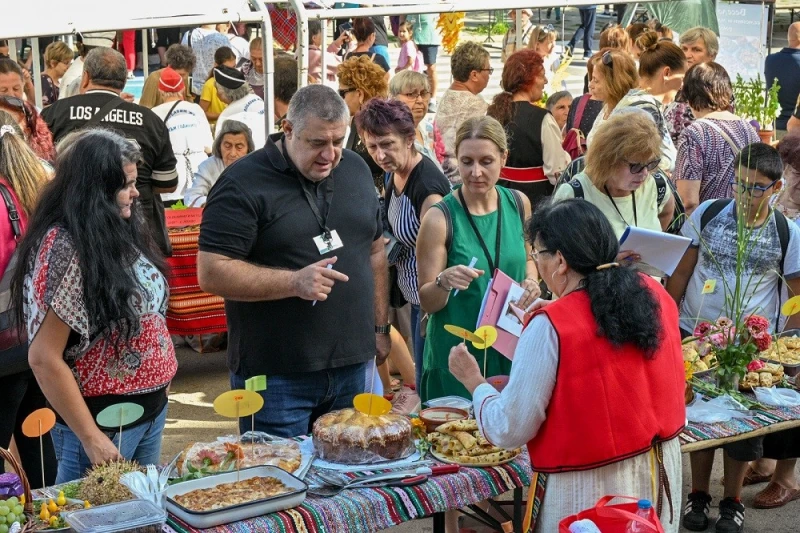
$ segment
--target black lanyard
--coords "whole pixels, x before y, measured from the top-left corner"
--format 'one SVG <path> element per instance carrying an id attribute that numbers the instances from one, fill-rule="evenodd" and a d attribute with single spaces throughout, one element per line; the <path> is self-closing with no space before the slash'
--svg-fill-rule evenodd
<path id="1" fill-rule="evenodd" d="M 323 239 L 327 244 L 332 240 L 331 231 L 327 225 L 327 219 L 334 190 L 334 185 L 332 176 L 328 176 L 325 180 L 324 205 L 324 214 L 320 212 L 317 202 L 316 191 L 314 185 L 290 166 L 290 170 L 295 174 L 299 181 L 305 197 L 310 208 L 323 232 Z M 287 162 L 290 161 L 286 152 L 284 143 L 282 147 L 283 155 Z"/>
<path id="2" fill-rule="evenodd" d="M 492 275 L 497 267 L 499 267 L 500 255 L 501 234 L 502 214 L 500 193 L 496 188 L 497 196 L 497 227 L 496 232 L 495 255 L 494 262 L 491 256 L 483 238 L 475 224 L 471 214 L 463 196 L 462 188 L 458 188 L 458 195 L 470 225 L 479 242 L 488 262 L 491 274 Z"/>
<path id="3" fill-rule="evenodd" d="M 610 194 L 606 186 L 604 186 L 604 190 L 606 194 L 610 200 L 615 210 L 616 210 L 620 217 L 627 226 L 631 225 L 627 222 L 614 201 L 613 197 Z M 638 220 L 636 204 L 635 197 L 635 190 L 632 193 L 632 203 L 634 218 L 634 227 L 638 227 Z"/>

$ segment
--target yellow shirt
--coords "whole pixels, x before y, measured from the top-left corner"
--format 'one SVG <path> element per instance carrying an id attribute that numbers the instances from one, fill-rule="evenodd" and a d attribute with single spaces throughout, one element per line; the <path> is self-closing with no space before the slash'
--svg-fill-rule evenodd
<path id="1" fill-rule="evenodd" d="M 210 106 L 207 113 L 220 114 L 228 105 L 221 101 L 218 96 L 214 78 L 212 77 L 207 80 L 203 86 L 203 87 L 200 99 L 210 102 Z"/>

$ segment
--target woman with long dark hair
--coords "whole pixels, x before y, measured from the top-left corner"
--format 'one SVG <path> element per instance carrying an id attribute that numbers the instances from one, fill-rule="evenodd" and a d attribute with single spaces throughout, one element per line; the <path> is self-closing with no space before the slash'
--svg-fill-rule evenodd
<path id="1" fill-rule="evenodd" d="M 501 85 L 504 91 L 495 96 L 486 114 L 496 119 L 504 126 L 508 138 L 509 150 L 508 156 L 500 185 L 519 190 L 527 195 L 533 207 L 543 198 L 552 194 L 556 181 L 571 160 L 562 147 L 561 130 L 552 114 L 536 104 L 541 100 L 544 87 L 547 82 L 541 55 L 531 48 L 515 51 L 504 64 Z"/>
<path id="2" fill-rule="evenodd" d="M 528 237 L 539 272 L 558 299 L 541 303 L 528 320 L 516 349 L 509 382 L 501 394 L 485 381 L 475 360 L 462 343 L 450 351 L 449 369 L 471 394 L 480 432 L 496 446 L 509 449 L 526 445 L 537 472 L 548 473 L 545 497 L 536 523 L 537 531 L 556 531 L 561 519 L 590 507 L 606 494 L 628 494 L 652 500 L 666 532 L 677 533 L 681 484 L 680 434 L 685 422 L 684 377 L 677 307 L 660 283 L 615 262 L 620 245 L 604 213 L 587 201 L 573 199 L 538 207 L 528 225 Z M 662 459 L 657 488 L 651 475 L 651 449 Z M 671 504 L 661 506 L 664 495 Z"/>
<path id="3" fill-rule="evenodd" d="M 36 204 L 39 192 L 48 179 L 48 171 L 42 166 L 34 153 L 26 143 L 21 130 L 13 117 L 8 113 L 0 110 L 0 185 L 8 194 L 8 198 L 0 198 L 0 277 L 5 278 L 7 268 L 10 275 L 13 264 L 12 260 L 20 233 L 24 233 L 28 219 Z M 55 481 L 56 461 L 50 434 L 43 435 L 42 455 L 38 442 L 25 436 L 22 430 L 22 424 L 26 417 L 34 411 L 46 406 L 46 401 L 27 364 L 27 350 L 22 346 L 9 347 L 5 345 L 6 350 L 0 356 L 4 362 L 0 370 L 0 390 L 4 391 L 6 399 L 0 403 L 0 447 L 8 448 L 13 436 L 24 468 L 30 474 L 31 488 L 40 488 L 43 477 L 32 474 L 39 470 L 43 460 L 45 474 L 45 482 L 51 484 Z M 0 461 L 0 473 L 4 470 Z M 16 214 L 17 224 L 12 220 Z"/>
<path id="4" fill-rule="evenodd" d="M 44 189 L 19 251 L 20 266 L 12 282 L 13 301 L 19 302 L 18 320 L 27 326 L 30 366 L 47 399 L 57 412 L 57 422 L 52 435 L 59 462 L 57 484 L 79 478 L 89 466 L 124 456 L 144 464 L 159 462 L 162 433 L 166 417 L 167 389 L 178 367 L 165 319 L 168 294 L 164 261 L 154 244 L 137 205 L 136 165 L 142 155 L 134 145 L 114 132 L 98 129 L 77 133 L 62 141 L 54 180 Z M 126 434 L 119 452 L 119 423 L 97 422 L 97 415 L 109 406 L 121 403 L 134 403 L 141 407 L 142 416 L 122 427 Z"/>

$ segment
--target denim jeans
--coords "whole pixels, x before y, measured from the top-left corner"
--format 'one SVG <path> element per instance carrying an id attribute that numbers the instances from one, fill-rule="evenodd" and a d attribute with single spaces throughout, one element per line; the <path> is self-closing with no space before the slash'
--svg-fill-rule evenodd
<path id="1" fill-rule="evenodd" d="M 568 45 L 574 49 L 578 42 L 583 36 L 584 44 L 584 51 L 585 55 L 591 54 L 593 43 L 593 35 L 595 30 L 596 16 L 596 6 L 587 9 L 579 8 L 579 12 L 581 20 L 581 25 L 577 28 Z"/>
<path id="2" fill-rule="evenodd" d="M 136 460 L 140 465 L 159 464 L 163 431 L 165 424 L 167 412 L 167 405 L 161 412 L 151 421 L 123 430 L 121 455 L 129 460 Z M 56 478 L 56 484 L 68 482 L 83 477 L 86 470 L 90 468 L 92 464 L 85 452 L 84 447 L 74 432 L 64 424 L 57 423 L 51 432 L 56 456 L 58 463 L 58 472 Z M 119 447 L 119 431 L 104 431 L 114 444 Z"/>
<path id="3" fill-rule="evenodd" d="M 264 399 L 264 408 L 255 414 L 255 430 L 265 432 L 275 436 L 288 437 L 310 434 L 315 420 L 320 416 L 330 411 L 351 407 L 355 395 L 365 391 L 366 362 L 343 367 L 313 372 L 301 372 L 267 376 L 267 390 L 259 392 Z M 231 373 L 230 380 L 232 389 L 244 389 L 246 377 Z M 245 432 L 251 430 L 251 417 L 242 417 L 240 421 L 240 431 Z"/>
<path id="4" fill-rule="evenodd" d="M 388 46 L 380 45 L 374 45 L 367 51 L 371 54 L 376 54 L 380 55 L 385 59 L 387 64 L 391 65 L 391 61 L 390 59 Z"/>
<path id="5" fill-rule="evenodd" d="M 416 391 L 421 397 L 421 379 L 423 367 L 423 357 L 426 338 L 422 337 L 421 326 L 422 313 L 419 305 L 411 304 L 411 320 L 413 352 L 415 367 Z"/>

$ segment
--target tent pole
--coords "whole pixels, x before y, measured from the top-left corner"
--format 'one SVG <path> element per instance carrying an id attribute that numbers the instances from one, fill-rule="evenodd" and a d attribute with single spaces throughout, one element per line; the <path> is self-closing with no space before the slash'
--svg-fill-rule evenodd
<path id="1" fill-rule="evenodd" d="M 38 36 L 31 39 L 32 52 L 31 50 L 32 57 L 33 79 L 35 94 L 35 105 L 41 110 L 43 106 L 42 101 L 41 66 L 41 59 Z"/>

